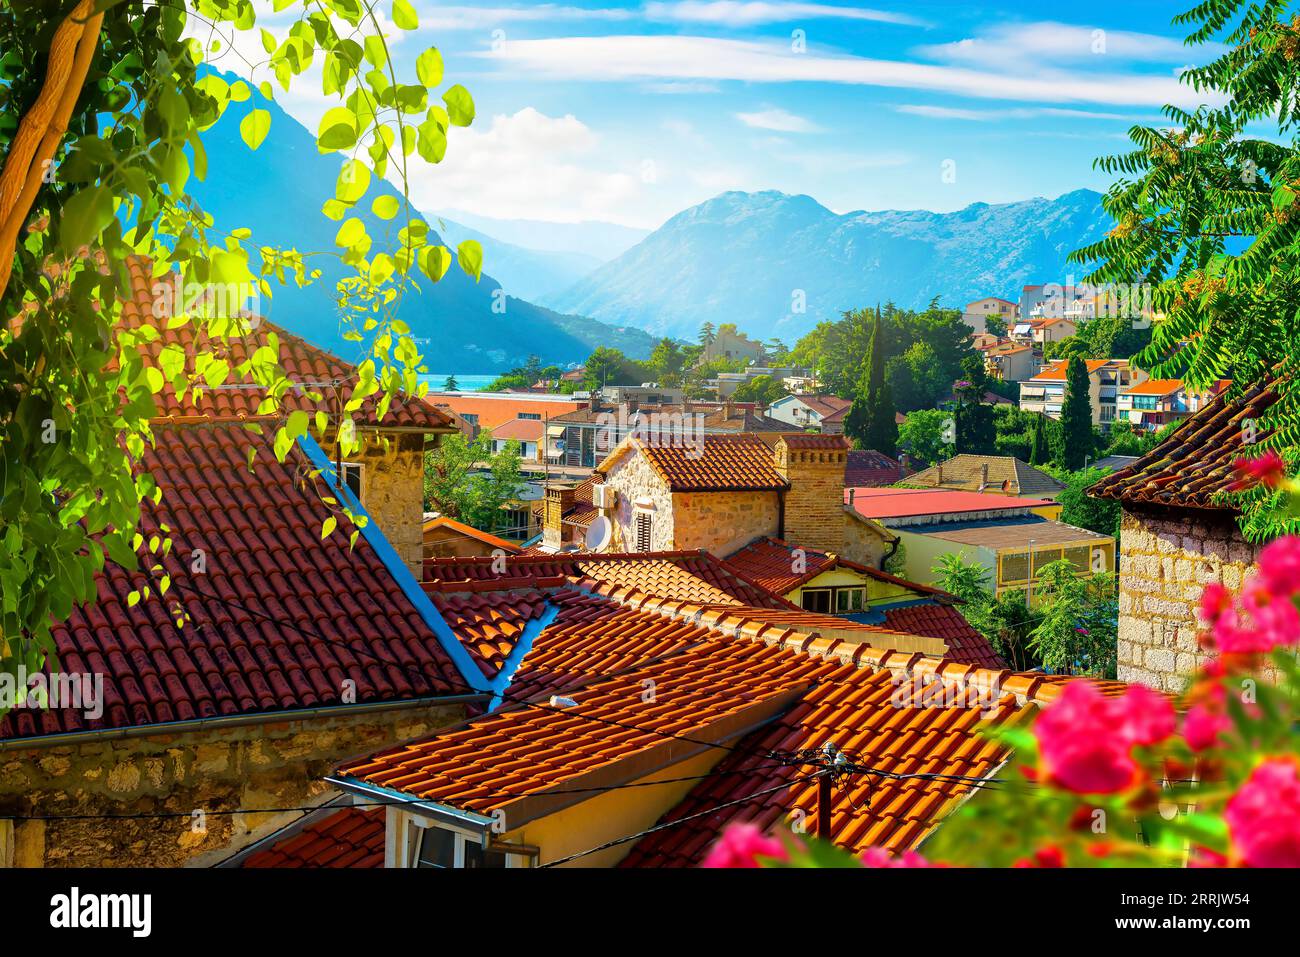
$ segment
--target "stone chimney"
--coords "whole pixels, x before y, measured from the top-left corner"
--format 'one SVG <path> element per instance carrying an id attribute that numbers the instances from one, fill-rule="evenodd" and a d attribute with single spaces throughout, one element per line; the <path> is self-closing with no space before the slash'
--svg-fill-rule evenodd
<path id="1" fill-rule="evenodd" d="M 574 506 L 576 486 L 574 483 L 552 482 L 545 486 L 544 495 L 542 543 L 558 550 L 566 544 L 562 524 L 563 515 Z"/>
<path id="2" fill-rule="evenodd" d="M 981 471 L 982 477 L 980 489 L 982 491 L 989 487 L 989 464 L 985 462 L 981 464 Z"/>
<path id="3" fill-rule="evenodd" d="M 792 544 L 840 554 L 844 548 L 845 536 L 844 495 L 848 442 L 840 435 L 789 435 L 780 436 L 774 449 L 776 469 L 791 485 L 785 493 L 783 538 Z"/>

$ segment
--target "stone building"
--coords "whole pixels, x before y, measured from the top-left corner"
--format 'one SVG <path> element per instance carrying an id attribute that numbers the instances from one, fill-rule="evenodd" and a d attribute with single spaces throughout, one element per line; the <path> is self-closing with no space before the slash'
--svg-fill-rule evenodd
<path id="1" fill-rule="evenodd" d="M 419 463 L 426 437 L 447 430 L 447 420 L 422 401 L 396 401 L 382 421 L 369 399 L 354 414 L 355 426 L 375 439 L 360 467 L 337 474 L 327 442 L 303 435 L 280 460 L 272 446 L 279 415 L 300 409 L 334 414 L 333 396 L 345 403 L 356 376 L 350 366 L 263 322 L 241 337 L 219 344 L 235 367 L 277 332 L 284 375 L 293 383 L 276 418 L 257 413 L 264 396 L 252 381 L 233 382 L 179 400 L 169 384 L 158 398 L 153 440 L 141 463 L 163 494 L 142 504 L 142 541 L 168 540 L 169 550 L 141 553 L 141 569 L 159 563 L 171 586 L 163 593 L 153 574 L 108 562 L 96 578 L 98 598 L 53 626 L 58 674 L 45 670 L 34 682 L 80 691 L 40 706 L 21 700 L 0 722 L 0 866 L 173 866 L 216 862 L 299 815 L 282 809 L 314 805 L 326 796 L 321 776 L 341 759 L 371 747 L 382 747 L 463 717 L 469 703 L 486 700 L 481 676 L 385 533 L 420 552 Z M 154 323 L 149 262 L 134 259 L 132 298 L 123 306 L 123 323 Z M 183 327 L 161 331 L 144 349 L 145 364 L 158 364 L 159 350 L 175 342 L 192 362 L 202 344 Z M 372 519 L 359 529 L 326 500 L 347 498 L 360 493 L 353 510 Z M 321 531 L 331 516 L 338 525 L 327 537 Z"/>
<path id="2" fill-rule="evenodd" d="M 1259 547 L 1246 541 L 1237 524 L 1237 511 L 1224 499 L 1224 489 L 1231 480 L 1233 462 L 1247 452 L 1245 438 L 1254 434 L 1257 422 L 1277 397 L 1272 385 L 1256 383 L 1231 401 L 1223 394 L 1194 414 L 1172 435 L 1146 455 L 1102 479 L 1089 490 L 1093 496 L 1122 503 L 1119 573 L 1118 679 L 1168 690 L 1182 689 L 1188 676 L 1207 657 L 1199 644 L 1198 599 L 1207 582 L 1220 582 L 1232 590 L 1240 587 L 1250 566 L 1256 561 Z"/>
<path id="3" fill-rule="evenodd" d="M 615 551 L 660 551 L 704 549 L 724 557 L 758 538 L 769 536 L 840 554 L 864 564 L 878 565 L 896 537 L 844 506 L 844 475 L 848 444 L 841 435 L 775 434 L 706 435 L 698 448 L 649 443 L 633 436 L 624 441 L 597 467 L 597 476 L 608 490 L 601 496 L 614 532 L 609 548 Z"/>

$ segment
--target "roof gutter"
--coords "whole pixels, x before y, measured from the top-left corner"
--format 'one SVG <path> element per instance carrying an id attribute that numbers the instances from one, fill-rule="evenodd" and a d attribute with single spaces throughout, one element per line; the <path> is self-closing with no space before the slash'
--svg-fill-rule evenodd
<path id="1" fill-rule="evenodd" d="M 446 696 L 428 696 L 420 698 L 349 705 L 336 705 L 296 710 L 283 710 L 235 715 L 227 715 L 80 732 L 73 732 L 0 740 L 0 752 L 83 743 L 91 741 L 120 739 L 186 732 L 212 728 L 300 720 L 394 710 L 410 709 L 433 705 L 447 705 L 486 701 L 489 695 L 482 693 Z"/>
<path id="2" fill-rule="evenodd" d="M 341 790 L 367 799 L 376 804 L 400 807 L 404 810 L 441 823 L 470 830 L 480 834 L 486 840 L 496 819 L 436 803 L 417 800 L 402 792 L 358 781 L 354 778 L 329 776 L 325 778 L 325 782 Z"/>

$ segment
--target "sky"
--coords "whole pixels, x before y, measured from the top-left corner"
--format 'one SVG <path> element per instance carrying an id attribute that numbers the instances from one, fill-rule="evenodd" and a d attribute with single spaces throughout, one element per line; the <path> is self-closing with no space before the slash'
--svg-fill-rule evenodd
<path id="1" fill-rule="evenodd" d="M 901 209 L 957 210 L 975 202 L 1001 203 L 1109 185 L 1109 176 L 1092 168 L 1095 157 L 1125 149 L 1129 126 L 1160 123 L 1163 103 L 1195 107 L 1201 98 L 1178 80 L 1186 66 L 1207 61 L 1215 48 L 1186 48 L 1171 21 L 1189 0 L 1095 0 L 1086 4 L 1041 0 L 980 4 L 957 0 L 882 0 L 875 6 L 772 0 L 660 0 L 641 2 L 435 4 L 413 0 L 421 23 L 415 32 L 391 30 L 398 67 L 414 77 L 414 58 L 428 46 L 438 46 L 446 65 L 446 82 L 467 86 L 478 107 L 473 127 L 452 131 L 446 160 L 414 175 L 412 198 L 427 212 L 465 211 L 492 218 L 574 222 L 596 220 L 648 228 L 723 191 L 772 189 L 810 195 L 834 211 Z M 313 130 L 327 105 L 317 79 L 304 77 L 277 100 Z M 282 14 L 264 16 L 259 24 L 277 34 Z"/>

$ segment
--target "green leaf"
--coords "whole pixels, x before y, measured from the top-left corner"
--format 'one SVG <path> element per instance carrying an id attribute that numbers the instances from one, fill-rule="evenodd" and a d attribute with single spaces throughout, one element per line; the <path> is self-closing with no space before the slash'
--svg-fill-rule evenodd
<path id="1" fill-rule="evenodd" d="M 385 220 L 391 220 L 397 215 L 401 207 L 399 200 L 394 196 L 387 194 L 376 197 L 372 203 L 372 212 L 379 218 Z"/>
<path id="2" fill-rule="evenodd" d="M 465 240 L 457 247 L 457 259 L 461 268 L 465 273 L 474 277 L 477 282 L 481 277 L 483 253 L 480 243 L 474 240 Z"/>
<path id="3" fill-rule="evenodd" d="M 416 62 L 416 70 L 419 81 L 426 87 L 435 87 L 440 84 L 443 76 L 444 68 L 443 60 L 439 50 L 435 47 L 431 47 L 419 55 Z"/>
<path id="4" fill-rule="evenodd" d="M 443 99 L 447 106 L 449 121 L 456 126 L 465 127 L 471 124 L 475 115 L 474 103 L 468 91 L 462 86 L 458 84 L 448 89 L 443 95 Z"/>
<path id="5" fill-rule="evenodd" d="M 271 117 L 269 111 L 262 109 L 253 109 L 241 120 L 240 129 L 241 136 L 250 149 L 257 150 L 269 132 Z"/>
<path id="6" fill-rule="evenodd" d="M 286 430 L 291 438 L 295 439 L 307 433 L 309 427 L 310 419 L 309 414 L 303 410 L 295 410 L 290 413 L 287 421 Z"/>
<path id="7" fill-rule="evenodd" d="M 249 87 L 244 81 L 238 81 L 230 86 L 230 97 L 233 102 L 243 102 L 249 99 L 251 94 Z"/>
<path id="8" fill-rule="evenodd" d="M 341 220 L 346 213 L 349 207 L 345 204 L 336 199 L 331 198 L 324 203 L 322 207 L 322 213 L 331 220 L 337 221 Z"/>
<path id="9" fill-rule="evenodd" d="M 60 238 L 65 250 L 71 252 L 95 239 L 113 219 L 113 194 L 106 186 L 90 186 L 73 195 L 63 206 L 60 227 Z"/>
<path id="10" fill-rule="evenodd" d="M 351 148 L 357 142 L 357 121 L 354 113 L 345 107 L 335 107 L 327 111 L 322 118 L 318 128 L 317 143 L 321 153 Z"/>
<path id="11" fill-rule="evenodd" d="M 402 30 L 414 30 L 418 28 L 418 18 L 414 9 L 408 0 L 393 0 L 392 17 L 394 24 Z"/>
<path id="12" fill-rule="evenodd" d="M 265 51 L 268 53 L 273 53 L 278 45 L 273 35 L 265 29 L 261 29 L 261 41 Z"/>
<path id="13" fill-rule="evenodd" d="M 341 247 L 352 247 L 365 239 L 366 233 L 364 224 L 358 217 L 352 217 L 345 221 L 336 234 L 335 244 Z"/>
<path id="14" fill-rule="evenodd" d="M 365 164 L 355 159 L 350 159 L 343 164 L 335 188 L 335 198 L 346 204 L 356 203 L 367 192 L 371 178 L 371 172 Z"/>
<path id="15" fill-rule="evenodd" d="M 322 525 L 321 538 L 322 540 L 328 537 L 335 529 L 337 525 L 337 519 L 331 515 L 326 518 Z"/>
<path id="16" fill-rule="evenodd" d="M 452 260 L 449 250 L 443 246 L 431 246 L 425 248 L 420 257 L 420 267 L 430 279 L 436 283 L 444 276 L 450 267 Z"/>

